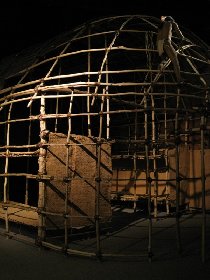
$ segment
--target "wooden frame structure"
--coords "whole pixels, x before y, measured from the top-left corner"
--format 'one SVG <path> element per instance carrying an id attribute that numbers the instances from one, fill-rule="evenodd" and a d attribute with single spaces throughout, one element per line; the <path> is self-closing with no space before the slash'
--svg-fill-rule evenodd
<path id="1" fill-rule="evenodd" d="M 202 259 L 205 260 L 205 243 L 206 195 L 205 184 L 206 176 L 204 151 L 209 148 L 208 138 L 209 132 L 209 58 L 207 54 L 207 45 L 188 30 L 182 30 L 186 38 L 180 48 L 178 38 L 173 37 L 173 45 L 177 51 L 180 62 L 182 76 L 189 82 L 182 88 L 178 89 L 170 59 L 167 61 L 163 69 L 159 69 L 158 56 L 156 49 L 156 36 L 159 19 L 154 17 L 138 15 L 130 15 L 100 19 L 81 26 L 33 48 L 28 49 L 18 55 L 6 58 L 1 62 L 0 71 L 4 84 L 0 92 L 0 129 L 1 137 L 0 150 L 1 168 L 0 172 L 1 184 L 1 201 L 2 209 L 0 213 L 5 222 L 5 234 L 12 235 L 9 224 L 16 212 L 22 213 L 15 221 L 26 223 L 27 217 L 26 213 L 30 213 L 31 225 L 39 226 L 36 241 L 39 245 L 61 250 L 67 253 L 99 257 L 109 255 L 101 250 L 100 211 L 100 195 L 102 183 L 101 166 L 101 151 L 104 141 L 112 146 L 112 155 L 113 170 L 132 170 L 133 193 L 132 200 L 136 211 L 138 191 L 138 181 L 143 181 L 145 185 L 144 194 L 140 193 L 147 201 L 148 235 L 148 249 L 145 255 L 152 259 L 152 219 L 158 217 L 158 200 L 160 196 L 160 185 L 164 186 L 164 197 L 168 215 L 171 201 L 169 191 L 170 186 L 175 186 L 175 199 L 177 234 L 177 246 L 181 252 L 180 231 L 180 194 L 183 182 L 187 181 L 200 180 L 202 187 L 202 207 L 203 218 Z M 95 252 L 78 251 L 70 248 L 68 220 L 72 218 L 68 210 L 68 195 L 71 190 L 70 157 L 71 138 L 72 134 L 95 138 L 96 156 L 95 189 L 95 208 L 94 223 L 96 235 L 96 247 Z M 48 137 L 51 132 L 66 134 L 66 175 L 63 181 L 65 185 L 63 214 L 46 212 L 46 190 L 48 183 L 55 179 L 47 175 L 46 159 L 49 148 L 55 144 L 49 144 Z M 201 170 L 199 178 L 190 177 L 182 173 L 180 158 L 183 160 L 180 146 L 189 149 L 200 149 L 201 153 L 200 162 Z M 48 241 L 46 234 L 46 220 L 50 215 L 62 215 L 64 225 L 64 243 L 60 246 Z M 169 161 L 171 150 L 175 159 L 173 167 L 173 177 L 169 176 L 171 167 Z M 112 191 L 118 192 L 119 178 L 113 177 Z M 139 179 L 139 170 L 145 175 Z M 22 189 L 16 190 L 20 184 Z"/>

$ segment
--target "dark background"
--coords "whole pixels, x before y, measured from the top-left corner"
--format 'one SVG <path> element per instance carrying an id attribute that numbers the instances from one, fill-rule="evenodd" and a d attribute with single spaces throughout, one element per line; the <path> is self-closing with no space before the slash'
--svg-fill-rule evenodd
<path id="1" fill-rule="evenodd" d="M 162 15 L 171 15 L 176 21 L 180 27 L 184 26 L 190 30 L 210 45 L 210 0 L 191 1 L 185 0 L 180 1 L 162 0 L 105 0 L 53 0 L 17 0 L 15 1 L 1 2 L 0 7 L 0 58 L 19 51 L 27 47 L 55 36 L 60 33 L 70 30 L 84 22 L 108 16 L 135 14 L 142 15 L 154 16 L 159 18 Z"/>

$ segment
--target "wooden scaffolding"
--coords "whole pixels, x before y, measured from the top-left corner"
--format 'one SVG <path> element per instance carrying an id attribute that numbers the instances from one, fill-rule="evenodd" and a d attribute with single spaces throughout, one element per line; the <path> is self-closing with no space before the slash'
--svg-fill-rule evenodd
<path id="1" fill-rule="evenodd" d="M 209 61 L 206 52 L 207 46 L 193 34 L 185 31 L 185 40 L 183 46 L 179 49 L 178 38 L 173 37 L 173 43 L 180 59 L 181 73 L 189 82 L 182 88 L 178 88 L 170 59 L 160 70 L 155 43 L 159 19 L 148 16 L 133 15 L 107 18 L 91 22 L 59 36 L 33 49 L 28 49 L 18 56 L 4 59 L 0 67 L 5 83 L 0 92 L 0 130 L 1 134 L 0 153 L 1 202 L 0 218 L 5 221 L 4 235 L 14 235 L 10 227 L 11 222 L 26 224 L 37 228 L 37 235 L 34 241 L 40 246 L 45 246 L 71 254 L 101 257 L 115 254 L 104 252 L 101 245 L 103 225 L 109 223 L 112 218 L 112 200 L 132 201 L 134 212 L 138 210 L 138 202 L 143 198 L 147 203 L 146 215 L 148 222 L 148 246 L 145 255 L 151 260 L 153 254 L 152 245 L 152 222 L 159 216 L 158 203 L 165 203 L 167 216 L 171 217 L 170 206 L 175 207 L 176 232 L 178 251 L 182 250 L 180 238 L 180 216 L 182 212 L 182 205 L 192 203 L 194 195 L 192 188 L 198 183 L 200 191 L 199 207 L 202 211 L 202 260 L 205 261 L 206 203 L 206 179 L 209 172 L 206 163 L 205 151 L 210 148 L 209 138 Z M 94 252 L 71 249 L 71 228 L 91 225 L 95 228 L 96 247 Z M 62 231 L 63 242 L 58 244 L 50 240 L 48 233 L 51 228 Z M 195 168 L 195 151 L 200 151 L 196 156 L 199 171 L 193 172 Z M 60 199 L 54 200 L 54 195 Z"/>

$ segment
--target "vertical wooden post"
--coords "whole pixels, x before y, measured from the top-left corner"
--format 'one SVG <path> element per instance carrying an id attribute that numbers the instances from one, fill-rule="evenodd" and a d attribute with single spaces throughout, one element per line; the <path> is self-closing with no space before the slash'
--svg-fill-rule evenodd
<path id="1" fill-rule="evenodd" d="M 166 212 L 168 216 L 170 213 L 170 205 L 169 190 L 169 182 L 168 184 L 169 175 L 168 164 L 169 166 L 168 159 L 168 148 L 166 148 L 164 152 L 165 162 L 166 169 L 165 174 L 166 172 L 165 176 L 166 180 Z"/>
<path id="2" fill-rule="evenodd" d="M 170 205 L 169 190 L 169 186 L 168 181 L 169 175 L 168 164 L 169 166 L 168 159 L 168 148 L 165 148 L 164 154 L 165 160 L 165 165 L 166 169 L 165 173 L 166 183 L 166 212 L 168 216 L 170 212 Z M 167 102 L 166 95 L 164 95 L 164 138 L 166 146 L 167 144 L 167 112 L 166 114 Z"/>
<path id="3" fill-rule="evenodd" d="M 134 212 L 136 212 L 136 206 L 137 208 L 136 201 L 136 193 L 137 189 L 136 191 L 137 185 L 136 186 L 137 177 L 137 158 L 136 147 L 136 143 L 134 145 L 135 148 L 134 149 L 133 162 L 134 166 L 133 170 L 134 168 L 134 179 L 133 177 L 134 181 L 134 202 L 133 209 L 134 207 Z M 137 112 L 135 112 L 135 133 L 134 137 L 135 141 L 137 140 Z M 136 99 L 136 95 L 135 98 L 135 103 L 137 102 Z"/>
<path id="4" fill-rule="evenodd" d="M 116 193 L 118 196 L 119 186 L 119 170 L 117 167 L 116 171 L 117 175 L 116 173 Z"/>
<path id="5" fill-rule="evenodd" d="M 206 254 L 205 250 L 206 244 L 206 200 L 205 202 L 206 193 L 205 180 L 206 182 L 205 167 L 205 160 L 204 141 L 204 131 L 206 128 L 205 118 L 202 114 L 201 119 L 200 129 L 201 137 L 201 174 L 202 192 L 202 241 L 201 248 L 202 258 L 202 262 L 204 263 L 206 259 Z"/>
<path id="6" fill-rule="evenodd" d="M 178 119 L 179 113 L 178 113 L 180 102 L 180 89 L 178 89 L 177 96 L 176 112 L 175 119 L 175 150 L 176 156 L 175 154 L 176 160 L 176 228 L 177 246 L 178 252 L 181 253 L 182 251 L 181 241 L 180 232 L 180 212 L 179 208 L 180 200 L 180 182 L 179 163 L 179 154 L 180 136 L 178 130 Z"/>
<path id="7" fill-rule="evenodd" d="M 136 151 L 134 151 L 133 159 L 134 165 L 134 179 L 133 177 L 134 181 L 134 206 L 133 204 L 134 213 L 136 212 L 137 204 L 137 195 L 136 193 L 137 189 L 136 191 L 137 187 L 136 183 L 137 181 L 137 158 Z"/>
<path id="8" fill-rule="evenodd" d="M 154 186 L 154 217 L 157 218 L 158 212 L 157 208 L 158 190 L 158 170 L 156 154 L 156 138 L 155 115 L 155 111 L 154 113 L 155 104 L 153 96 L 151 96 L 152 106 L 152 139 L 153 147 L 152 151 L 153 157 L 153 161 L 154 179 L 155 179 Z"/>
<path id="9" fill-rule="evenodd" d="M 147 96 L 145 93 L 144 100 L 144 111 L 145 119 L 144 123 L 145 139 L 145 149 L 146 167 L 146 185 L 148 200 L 148 242 L 148 258 L 150 262 L 152 258 L 152 225 L 151 206 L 151 181 L 149 163 L 149 144 L 148 125 L 147 100 Z"/>
<path id="10" fill-rule="evenodd" d="M 106 101 L 107 108 L 106 121 L 106 138 L 109 139 L 110 139 L 110 116 L 109 112 L 110 108 L 110 103 L 109 96 L 107 96 Z M 109 81 L 108 66 L 108 58 L 107 56 L 105 67 L 106 65 L 106 82 L 108 85 Z M 109 88 L 107 84 L 105 93 L 108 95 L 109 93 Z M 105 48 L 107 48 L 107 41 L 105 36 Z"/>
<path id="11" fill-rule="evenodd" d="M 12 107 L 12 103 L 11 103 L 9 108 L 8 115 L 7 133 L 6 138 L 6 145 L 9 146 L 10 142 L 10 122 Z M 4 203 L 7 203 L 9 193 L 8 178 L 6 175 L 4 178 Z M 8 207 L 5 207 L 5 225 L 6 233 L 10 232 L 9 231 L 8 211 Z M 5 162 L 5 169 L 4 173 L 7 174 L 8 172 L 9 163 L 9 159 L 10 158 L 6 157 Z M 9 152 L 9 148 L 7 148 L 6 151 L 6 156 Z"/>
<path id="12" fill-rule="evenodd" d="M 96 179 L 95 177 L 96 184 L 96 188 L 95 207 L 95 217 L 96 235 L 96 257 L 100 259 L 101 257 L 101 253 L 100 234 L 100 185 L 101 180 L 100 171 L 101 153 L 101 146 L 100 137 L 97 141 L 96 150 L 97 163 L 96 168 Z"/>
<path id="13" fill-rule="evenodd" d="M 56 115 L 57 116 L 59 109 L 59 98 L 56 98 L 56 110 L 55 111 Z M 58 118 L 56 117 L 55 122 L 55 129 L 54 127 L 55 134 L 57 132 L 58 128 Z M 61 65 L 59 65 L 59 76 L 61 73 Z M 58 84 L 60 84 L 60 77 L 58 80 Z M 58 97 L 59 93 L 58 91 L 56 95 L 57 95 Z"/>
<path id="14" fill-rule="evenodd" d="M 28 192 L 29 186 L 29 182 L 28 178 L 26 178 L 26 182 L 25 197 L 25 204 L 28 205 L 28 197 L 29 193 Z M 28 145 L 30 145 L 31 141 L 31 119 L 30 121 L 28 131 Z M 29 171 L 29 159 L 27 159 L 27 174 Z M 30 116 L 31 114 L 31 106 L 30 108 Z M 28 148 L 28 151 L 30 151 L 30 148 Z"/>
<path id="15" fill-rule="evenodd" d="M 41 176 L 45 174 L 46 174 L 46 161 L 47 147 L 42 145 L 47 143 L 48 142 L 46 136 L 46 120 L 42 119 L 42 115 L 45 115 L 45 98 L 43 93 L 41 97 L 40 112 L 40 145 L 38 162 L 39 166 L 38 174 Z M 46 185 L 44 181 L 40 180 L 39 185 L 39 194 L 38 207 L 40 211 L 39 210 L 38 217 L 38 240 L 37 240 L 40 245 L 43 240 L 45 240 L 46 230 L 46 224 L 45 217 L 42 212 L 43 210 L 44 212 L 45 208 Z"/>
<path id="16" fill-rule="evenodd" d="M 64 243 L 64 250 L 66 251 L 68 247 L 68 220 L 70 220 L 70 227 L 71 225 L 71 218 L 68 218 L 68 200 L 71 195 L 71 180 L 69 172 L 70 156 L 69 152 L 70 146 L 69 147 L 70 142 L 70 138 L 72 126 L 71 121 L 71 117 L 68 117 L 68 132 L 67 137 L 66 156 L 66 169 L 65 188 L 65 201 L 64 212 L 65 210 L 64 217 L 64 228 L 65 232 Z M 73 100 L 73 90 L 70 99 L 69 110 L 69 114 L 71 114 L 72 110 Z"/>
<path id="17" fill-rule="evenodd" d="M 91 55 L 90 51 L 88 53 L 88 83 L 87 94 L 88 92 L 87 100 L 87 104 L 88 120 L 88 136 L 91 137 L 91 118 L 89 112 L 90 114 L 90 95 L 89 97 L 90 91 L 90 85 L 89 87 L 90 79 L 90 73 L 89 75 L 91 68 Z M 88 35 L 88 50 L 90 50 L 91 47 L 90 34 L 90 29 L 89 27 L 88 33 L 89 37 Z"/>
<path id="18" fill-rule="evenodd" d="M 189 126 L 189 117 L 187 112 L 185 122 L 185 145 L 187 145 L 189 140 L 189 136 L 188 132 Z"/>
<path id="19" fill-rule="evenodd" d="M 101 178 L 101 144 L 103 124 L 103 119 L 104 99 L 104 95 L 103 95 L 101 101 L 101 109 L 99 115 L 100 120 L 99 121 L 99 135 L 97 140 L 96 149 L 96 155 L 97 159 L 96 166 L 96 179 L 95 177 L 96 184 L 96 188 L 95 207 L 95 217 L 96 235 L 96 242 L 97 246 L 96 251 L 96 255 L 99 259 L 101 257 L 101 253 L 100 234 L 100 198 Z M 103 94 L 105 93 L 105 88 L 103 91 Z"/>

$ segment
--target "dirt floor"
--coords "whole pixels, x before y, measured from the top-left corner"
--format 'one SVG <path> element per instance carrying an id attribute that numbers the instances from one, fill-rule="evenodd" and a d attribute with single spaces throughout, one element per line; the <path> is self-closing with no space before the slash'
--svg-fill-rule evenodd
<path id="1" fill-rule="evenodd" d="M 100 260 L 74 256 L 70 256 L 63 253 L 43 248 L 0 235 L 0 279 L 6 280 L 31 279 L 49 279 L 51 280 L 56 279 L 91 280 L 96 279 L 105 280 L 133 280 L 137 279 L 146 280 L 161 280 L 165 279 L 176 280 L 188 279 L 192 280 L 196 279 L 209 280 L 210 274 L 210 215 L 207 213 L 206 242 L 206 260 L 203 264 L 201 254 L 202 218 L 201 214 L 193 212 L 189 212 L 182 215 L 180 219 L 180 228 L 182 248 L 182 255 L 177 252 L 176 222 L 174 217 L 166 218 L 162 212 L 157 220 L 153 220 L 152 225 L 152 251 L 154 255 L 151 262 L 148 261 L 147 247 L 148 245 L 148 220 L 138 213 L 134 214 L 127 209 L 120 209 L 121 215 L 124 211 L 124 222 L 117 222 L 118 228 L 107 231 L 101 238 L 101 244 L 103 251 L 108 254 L 113 253 L 120 256 L 111 258 L 105 257 Z M 70 245 L 71 249 L 81 250 L 87 252 L 94 252 L 96 245 L 96 241 L 94 236 L 89 235 L 87 238 L 75 238 L 71 240 Z M 52 241 L 56 237 L 49 236 L 48 241 Z M 23 229 L 19 228 L 21 234 Z M 128 255 L 123 258 L 122 255 Z"/>

